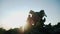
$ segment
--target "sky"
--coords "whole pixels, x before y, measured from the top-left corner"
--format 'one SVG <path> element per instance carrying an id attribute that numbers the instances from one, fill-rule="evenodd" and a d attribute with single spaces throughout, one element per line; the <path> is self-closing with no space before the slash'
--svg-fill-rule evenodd
<path id="1" fill-rule="evenodd" d="M 21 24 L 25 25 L 22 23 L 25 23 L 28 15 L 29 11 L 32 10 L 36 12 L 41 11 L 39 10 L 44 10 L 46 14 L 47 15 L 45 24 L 47 24 L 51 23 L 53 25 L 58 24 L 56 23 L 60 22 L 60 15 L 59 17 L 60 13 L 60 0 L 0 0 L 0 27 L 2 27 L 6 29 L 18 27 L 23 26 Z"/>

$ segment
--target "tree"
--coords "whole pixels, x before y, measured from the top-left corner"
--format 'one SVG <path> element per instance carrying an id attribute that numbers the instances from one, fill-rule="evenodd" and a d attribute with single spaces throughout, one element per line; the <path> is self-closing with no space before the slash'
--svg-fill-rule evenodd
<path id="1" fill-rule="evenodd" d="M 2 28 L 0 28 L 0 34 L 5 34 L 5 32 L 6 30 Z"/>

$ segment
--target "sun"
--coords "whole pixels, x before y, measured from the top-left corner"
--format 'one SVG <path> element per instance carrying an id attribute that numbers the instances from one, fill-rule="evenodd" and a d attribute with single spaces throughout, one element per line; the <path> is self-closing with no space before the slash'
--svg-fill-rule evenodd
<path id="1" fill-rule="evenodd" d="M 3 28 L 4 28 L 8 30 L 11 28 L 20 28 L 22 26 L 23 28 L 26 24 L 26 22 L 28 14 L 25 12 L 19 12 L 15 13 L 11 13 L 8 17 L 7 15 L 7 18 L 3 19 L 2 22 L 3 26 L 2 24 Z"/>

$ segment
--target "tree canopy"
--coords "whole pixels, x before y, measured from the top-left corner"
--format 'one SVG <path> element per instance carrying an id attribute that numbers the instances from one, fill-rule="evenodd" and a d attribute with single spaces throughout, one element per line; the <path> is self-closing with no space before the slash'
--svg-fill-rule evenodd
<path id="1" fill-rule="evenodd" d="M 0 28 L 0 34 L 60 34 L 60 22 L 57 23 L 59 24 L 52 26 L 50 22 L 48 25 L 46 25 L 44 24 L 46 20 L 47 15 L 45 14 L 44 10 L 40 10 L 39 12 L 36 12 L 32 10 L 30 10 L 27 20 L 27 28 L 26 26 L 27 30 L 23 32 L 21 30 L 22 26 L 21 28 L 17 28 L 6 30 L 2 28 Z M 45 17 L 44 18 L 44 16 L 45 16 Z"/>

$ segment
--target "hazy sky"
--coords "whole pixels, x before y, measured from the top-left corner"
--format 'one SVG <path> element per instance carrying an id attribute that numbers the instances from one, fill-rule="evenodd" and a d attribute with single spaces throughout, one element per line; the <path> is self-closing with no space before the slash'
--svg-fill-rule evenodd
<path id="1" fill-rule="evenodd" d="M 47 16 L 47 18 L 45 19 L 47 19 L 45 23 L 45 24 L 52 23 L 52 25 L 57 24 L 57 22 L 60 22 L 60 0 L 0 0 L 0 27 L 8 28 L 9 26 L 9 28 L 13 27 L 17 27 L 21 26 L 21 21 L 22 23 L 25 19 L 26 21 L 26 17 L 29 11 L 31 10 L 36 11 L 40 11 L 42 8 L 44 10 Z"/>

